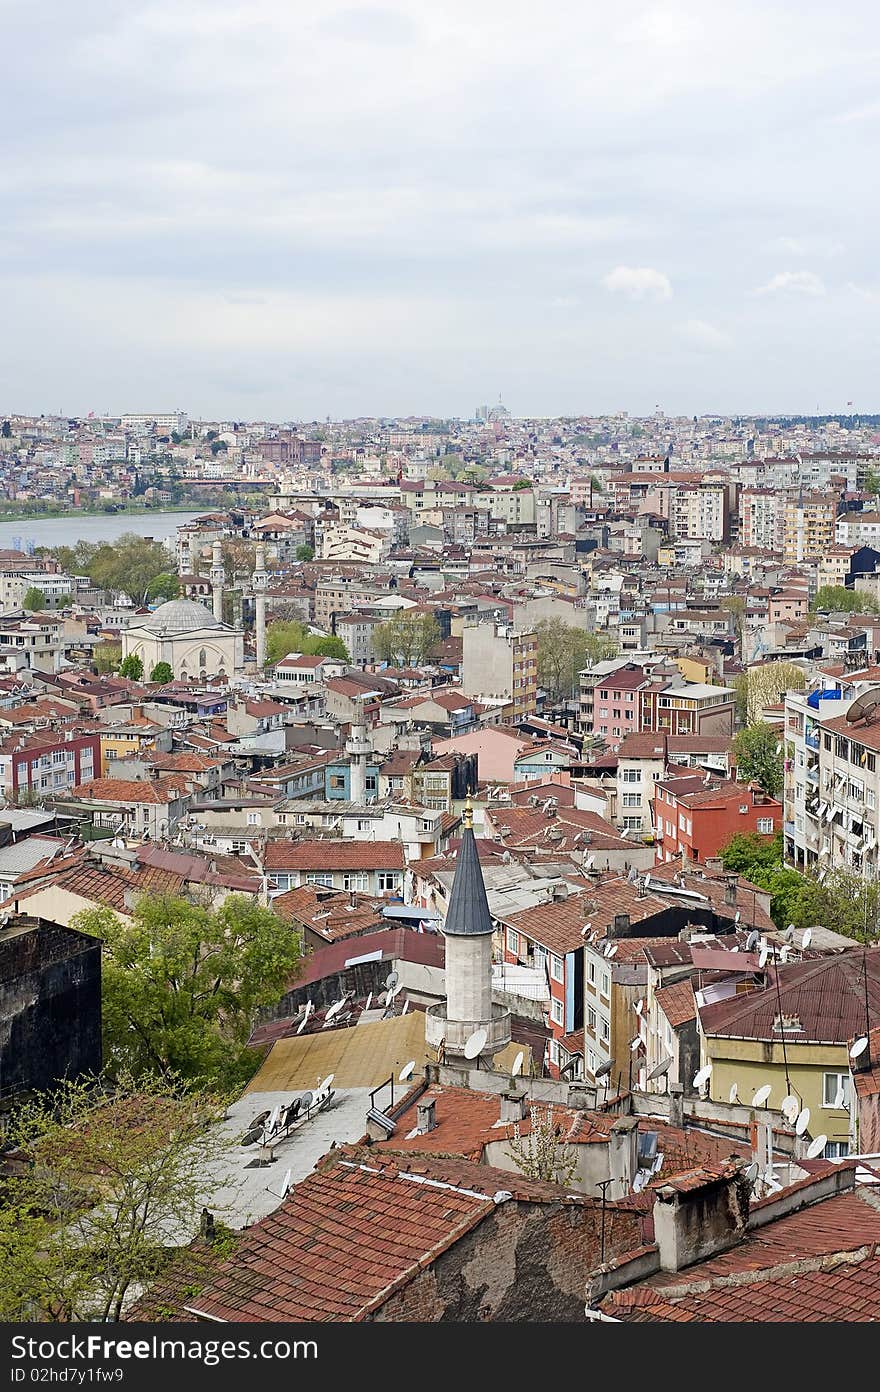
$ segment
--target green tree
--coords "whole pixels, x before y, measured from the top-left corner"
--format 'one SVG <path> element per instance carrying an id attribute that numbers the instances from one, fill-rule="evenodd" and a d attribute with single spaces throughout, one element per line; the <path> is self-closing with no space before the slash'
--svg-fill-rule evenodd
<path id="1" fill-rule="evenodd" d="M 513 1137 L 508 1143 L 508 1153 L 519 1171 L 530 1179 L 553 1183 L 566 1187 L 570 1185 L 577 1171 L 578 1159 L 575 1149 L 563 1140 L 564 1122 L 554 1122 L 552 1105 L 542 1108 L 535 1106 L 531 1107 L 529 1130 L 524 1136 L 519 1123 L 514 1122 Z"/>
<path id="2" fill-rule="evenodd" d="M 527 477 L 521 477 L 513 484 L 513 491 L 520 491 L 533 487 L 533 481 Z"/>
<path id="3" fill-rule="evenodd" d="M 538 682 L 553 702 L 567 699 L 579 690 L 579 671 L 590 664 L 614 656 L 617 650 L 617 644 L 610 635 L 591 633 L 566 623 L 560 618 L 540 620 L 534 627 L 538 645 Z"/>
<path id="4" fill-rule="evenodd" d="M 134 681 L 139 681 L 143 678 L 144 672 L 144 667 L 142 659 L 136 654 L 130 654 L 124 658 L 119 667 L 119 675 L 124 678 Z"/>
<path id="5" fill-rule="evenodd" d="M 744 596 L 732 594 L 723 597 L 720 601 L 720 610 L 732 614 L 734 622 L 734 631 L 737 639 L 741 641 L 742 638 L 747 607 L 747 602 Z"/>
<path id="6" fill-rule="evenodd" d="M 180 594 L 180 586 L 178 576 L 171 572 L 164 572 L 155 577 L 147 587 L 146 598 L 148 602 L 165 602 L 178 598 Z"/>
<path id="7" fill-rule="evenodd" d="M 99 675 L 112 673 L 117 671 L 122 657 L 121 645 L 112 643 L 102 643 L 93 649 L 93 658 L 95 666 Z"/>
<path id="8" fill-rule="evenodd" d="M 378 625 L 373 629 L 373 648 L 379 659 L 395 667 L 418 667 L 426 662 L 433 647 L 440 641 L 441 632 L 434 615 L 414 613 L 408 610 L 401 610 L 386 622 Z"/>
<path id="9" fill-rule="evenodd" d="M 212 1172 L 231 1145 L 217 1125 L 224 1115 L 220 1097 L 187 1088 L 175 1080 L 143 1076 L 136 1081 L 123 1073 L 113 1083 L 105 1077 L 71 1081 L 27 1101 L 13 1113 L 5 1141 L 23 1162 L 4 1178 L 4 1202 L 0 1209 L 0 1318 L 6 1321 L 115 1321 L 120 1318 L 129 1290 L 157 1278 L 169 1259 L 170 1234 L 196 1234 L 205 1198 L 217 1182 Z"/>
<path id="10" fill-rule="evenodd" d="M 876 498 L 880 493 L 880 471 L 872 467 L 866 469 L 864 481 L 864 490 Z"/>
<path id="11" fill-rule="evenodd" d="M 306 563 L 311 562 L 314 558 L 315 552 L 314 547 L 307 543 L 303 543 L 296 549 L 296 559 L 301 562 Z"/>
<path id="12" fill-rule="evenodd" d="M 842 586 L 823 586 L 818 589 L 810 605 L 810 612 L 829 611 L 855 612 L 875 614 L 880 612 L 880 606 L 873 597 L 860 591 Z"/>
<path id="13" fill-rule="evenodd" d="M 821 888 L 816 881 L 802 875 L 783 861 L 783 838 L 781 832 L 772 838 L 762 837 L 755 834 L 737 833 L 719 854 L 725 871 L 738 874 L 751 884 L 768 892 L 770 896 L 770 913 L 775 925 L 781 929 L 793 923 L 795 927 L 804 927 L 819 921 L 817 892 Z"/>
<path id="14" fill-rule="evenodd" d="M 91 576 L 91 566 L 100 548 L 99 544 L 80 540 L 73 547 L 62 545 L 46 550 L 45 554 L 53 556 L 59 563 L 66 574 Z"/>
<path id="15" fill-rule="evenodd" d="M 147 540 L 132 533 L 124 533 L 114 543 L 102 545 L 93 557 L 88 572 L 93 583 L 100 588 L 123 593 L 136 603 L 144 603 L 148 595 L 150 585 L 159 576 L 167 573 L 169 555 L 162 543 Z"/>
<path id="16" fill-rule="evenodd" d="M 347 663 L 350 659 L 348 652 L 342 640 L 334 635 L 311 635 L 303 624 L 297 621 L 286 621 L 282 620 L 268 624 L 266 639 L 267 663 L 273 664 L 292 652 L 331 657 Z"/>
<path id="17" fill-rule="evenodd" d="M 749 668 L 745 676 L 745 719 L 750 725 L 759 720 L 765 707 L 777 704 L 786 692 L 802 690 L 807 685 L 804 670 L 791 660 L 780 660 L 765 663 Z"/>
<path id="18" fill-rule="evenodd" d="M 167 683 L 171 681 L 173 677 L 173 673 L 171 665 L 165 661 L 160 661 L 153 666 L 150 675 L 150 681 L 156 683 Z"/>
<path id="19" fill-rule="evenodd" d="M 258 1058 L 245 1046 L 260 1010 L 276 1006 L 300 969 L 301 938 L 271 910 L 240 895 L 229 895 L 219 909 L 209 909 L 175 896 L 142 896 L 126 922 L 107 907 L 96 907 L 76 915 L 72 927 L 102 940 L 102 1009 L 105 1060 L 112 1071 L 129 1070 L 136 1078 L 145 1073 L 175 1075 L 226 1088 L 240 1084 L 252 1071 Z"/>
<path id="20" fill-rule="evenodd" d="M 46 605 L 46 597 L 44 591 L 36 586 L 30 586 L 26 592 L 22 602 L 22 606 L 25 610 L 32 611 L 41 611 L 45 609 Z"/>
<path id="21" fill-rule="evenodd" d="M 780 734 L 765 721 L 759 721 L 740 730 L 733 742 L 733 750 L 736 760 L 738 776 L 744 782 L 756 781 L 770 796 L 777 798 L 781 795 L 784 783 L 783 755 Z"/>

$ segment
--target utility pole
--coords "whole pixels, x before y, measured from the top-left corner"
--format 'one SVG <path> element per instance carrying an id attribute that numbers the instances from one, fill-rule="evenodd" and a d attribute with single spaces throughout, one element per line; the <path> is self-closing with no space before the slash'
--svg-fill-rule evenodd
<path id="1" fill-rule="evenodd" d="M 602 1193 L 601 1223 L 600 1238 L 600 1265 L 603 1265 L 605 1260 L 605 1231 L 606 1201 L 606 1191 L 608 1186 L 613 1182 L 613 1178 L 611 1177 L 599 1182 L 594 1186 L 601 1189 Z"/>

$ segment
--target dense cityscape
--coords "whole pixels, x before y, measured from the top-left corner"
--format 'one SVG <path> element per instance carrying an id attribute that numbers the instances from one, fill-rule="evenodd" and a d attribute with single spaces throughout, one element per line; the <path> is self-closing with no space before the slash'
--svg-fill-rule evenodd
<path id="1" fill-rule="evenodd" d="M 0 469 L 7 544 L 0 551 L 0 900 L 0 1106 L 3 1120 L 0 1309 L 5 1320 L 149 1322 L 706 1321 L 877 1319 L 880 1110 L 880 811 L 880 416 L 520 418 L 499 399 L 464 419 L 405 418 L 273 423 L 193 419 L 183 410 L 98 417 L 2 415 Z"/>

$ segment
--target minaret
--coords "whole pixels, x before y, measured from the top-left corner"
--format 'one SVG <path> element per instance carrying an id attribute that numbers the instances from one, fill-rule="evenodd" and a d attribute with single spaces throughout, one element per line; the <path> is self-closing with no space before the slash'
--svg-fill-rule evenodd
<path id="1" fill-rule="evenodd" d="M 491 1055 L 510 1043 L 510 1012 L 492 1003 L 492 961 L 493 925 L 473 830 L 473 813 L 469 797 L 463 817 L 463 828 L 455 875 L 442 932 L 445 939 L 445 1005 L 431 1007 L 426 1013 L 426 1042 L 439 1049 L 441 1043 L 445 1055 L 465 1056 L 465 1046 L 478 1029 L 486 1031 L 486 1042 L 478 1052 Z"/>
<path id="2" fill-rule="evenodd" d="M 367 761 L 373 749 L 367 734 L 362 697 L 357 699 L 357 714 L 351 728 L 350 736 L 345 745 L 345 750 L 349 758 L 350 774 L 349 779 L 350 785 L 349 790 L 350 800 L 353 804 L 362 805 L 366 802 L 366 781 Z"/>
<path id="3" fill-rule="evenodd" d="M 263 543 L 257 543 L 256 550 L 255 567 L 252 577 L 252 586 L 255 598 L 255 624 L 256 660 L 258 671 L 262 672 L 266 659 L 266 602 L 265 593 L 268 581 L 265 559 L 265 549 Z"/>
<path id="4" fill-rule="evenodd" d="M 213 544 L 212 561 L 210 576 L 212 588 L 213 612 L 216 622 L 223 622 L 223 587 L 225 576 L 222 554 L 222 547 L 220 539 L 216 539 Z"/>

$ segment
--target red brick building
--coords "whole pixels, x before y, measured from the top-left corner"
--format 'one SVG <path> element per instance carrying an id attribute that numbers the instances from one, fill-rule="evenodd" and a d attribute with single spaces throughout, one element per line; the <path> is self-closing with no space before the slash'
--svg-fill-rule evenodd
<path id="1" fill-rule="evenodd" d="M 738 833 L 771 837 L 783 828 L 783 805 L 765 793 L 757 785 L 717 780 L 700 776 L 687 776 L 660 781 L 655 785 L 654 819 L 656 858 L 659 863 L 683 856 L 686 862 L 704 862 L 715 855 Z"/>

